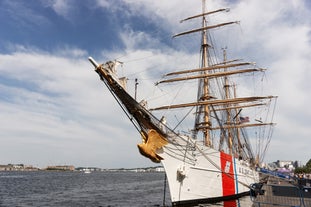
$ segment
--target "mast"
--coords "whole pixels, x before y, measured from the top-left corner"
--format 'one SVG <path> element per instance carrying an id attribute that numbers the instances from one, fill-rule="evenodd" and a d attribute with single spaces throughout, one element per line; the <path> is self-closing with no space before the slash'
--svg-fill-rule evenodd
<path id="1" fill-rule="evenodd" d="M 213 138 L 218 132 L 219 138 L 219 150 L 224 150 L 224 141 L 229 149 L 228 153 L 232 155 L 242 154 L 245 158 L 249 155 L 253 157 L 251 148 L 245 145 L 249 145 L 247 138 L 247 134 L 244 129 L 247 127 L 258 127 L 268 125 L 273 125 L 273 123 L 254 123 L 256 124 L 241 122 L 239 114 L 243 108 L 261 106 L 267 105 L 270 101 L 277 97 L 271 96 L 255 96 L 238 98 L 235 93 L 235 86 L 230 84 L 229 78 L 233 75 L 263 72 L 267 69 L 257 67 L 255 63 L 251 62 L 244 62 L 240 59 L 228 60 L 225 48 L 223 51 L 223 62 L 217 63 L 212 62 L 210 51 L 213 49 L 212 42 L 209 38 L 209 31 L 213 29 L 233 24 L 238 24 L 240 21 L 234 21 L 211 25 L 207 19 L 208 15 L 224 11 L 228 13 L 229 9 L 221 9 L 209 12 L 206 9 L 206 0 L 202 0 L 202 13 L 182 20 L 182 22 L 192 19 L 201 18 L 201 27 L 176 34 L 172 37 L 177 37 L 194 33 L 200 33 L 201 37 L 200 54 L 200 64 L 198 68 L 195 68 L 170 72 L 164 75 L 163 79 L 157 82 L 156 85 L 164 83 L 182 82 L 198 79 L 198 88 L 197 99 L 195 102 L 181 103 L 166 105 L 149 109 L 150 111 L 159 110 L 170 110 L 178 108 L 192 107 L 196 107 L 195 116 L 195 120 L 194 127 L 192 131 L 192 136 L 194 139 L 198 138 L 198 133 L 206 146 L 216 148 L 216 142 L 213 144 Z M 216 91 L 212 87 L 214 83 L 219 84 L 223 83 L 221 88 L 216 87 Z"/>
<path id="2" fill-rule="evenodd" d="M 202 67 L 204 68 L 209 66 L 208 53 L 207 33 L 207 30 L 203 30 L 202 33 L 202 43 L 201 47 L 202 51 Z M 209 80 L 207 77 L 203 79 L 203 94 L 200 98 L 205 101 L 210 97 L 209 94 Z M 204 118 L 203 118 L 205 125 L 210 126 L 209 114 L 210 114 L 209 106 L 205 105 L 204 107 L 203 105 L 203 114 Z M 204 142 L 206 146 L 211 146 L 210 133 L 206 126 L 203 132 L 204 139 Z M 206 13 L 205 9 L 206 7 L 206 0 L 202 0 L 202 14 Z M 203 14 L 202 23 L 202 28 L 205 28 L 207 25 L 205 16 Z M 203 75 L 207 73 L 207 71 L 203 71 Z"/>
<path id="3" fill-rule="evenodd" d="M 238 148 L 237 150 L 240 157 L 241 155 L 242 146 L 241 143 L 241 128 L 237 128 L 236 133 L 237 133 L 236 136 L 238 137 L 236 137 L 238 141 L 239 145 L 238 143 Z M 236 88 L 236 84 L 233 85 L 234 98 L 238 97 L 237 96 Z M 237 114 L 241 113 L 239 112 L 241 111 L 238 111 L 237 107 L 235 110 L 236 115 Z M 238 123 L 237 119 L 236 118 L 235 121 L 237 125 Z M 241 108 L 240 110 L 242 110 Z"/>
<path id="4" fill-rule="evenodd" d="M 211 65 L 209 58 L 209 49 L 208 30 L 225 26 L 238 23 L 239 22 L 227 22 L 214 25 L 208 25 L 207 21 L 206 16 L 216 13 L 230 10 L 226 9 L 221 9 L 209 12 L 206 12 L 206 0 L 202 0 L 202 13 L 185 19 L 180 22 L 192 19 L 202 17 L 202 23 L 201 28 L 199 28 L 177 34 L 172 37 L 176 37 L 192 33 L 201 32 L 201 64 L 199 69 L 195 69 L 190 71 L 186 71 L 168 74 L 166 75 L 175 75 L 185 73 L 201 72 L 199 75 L 192 76 L 189 78 L 175 78 L 161 81 L 156 84 L 169 82 L 195 79 L 199 79 L 197 103 L 203 102 L 207 102 L 211 101 L 212 96 L 209 87 L 209 79 L 213 77 L 225 75 L 220 73 L 215 74 L 213 69 L 225 67 L 223 66 Z M 211 147 L 213 145 L 211 140 L 210 129 L 212 127 L 211 112 L 211 105 L 205 104 L 196 104 L 196 116 L 193 137 L 196 138 L 198 132 L 201 131 L 203 135 L 203 140 L 205 145 Z M 232 74 L 234 73 L 228 71 Z"/>
<path id="5" fill-rule="evenodd" d="M 224 76 L 225 84 L 224 82 L 225 97 L 226 99 L 230 99 L 230 95 L 229 88 L 230 90 L 229 80 L 227 76 Z M 229 154 L 232 154 L 232 149 L 233 137 L 231 133 L 231 129 L 229 127 L 227 130 L 228 140 L 229 150 Z M 227 110 L 226 111 L 227 120 L 227 124 L 231 123 L 231 110 L 229 109 Z M 226 48 L 223 48 L 223 61 L 226 62 L 227 60 Z M 227 68 L 224 68 L 224 72 L 227 72 Z M 229 108 L 230 106 L 228 103 L 227 107 Z M 226 65 L 225 63 L 224 66 Z"/>

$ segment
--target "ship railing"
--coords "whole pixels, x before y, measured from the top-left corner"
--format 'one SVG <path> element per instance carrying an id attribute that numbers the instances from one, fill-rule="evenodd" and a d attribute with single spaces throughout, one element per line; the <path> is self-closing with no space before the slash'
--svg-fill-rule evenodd
<path id="1" fill-rule="evenodd" d="M 284 179 L 289 179 L 287 180 L 294 179 L 288 174 L 275 171 L 273 171 L 263 168 L 257 168 L 257 171 L 264 174 L 271 176 L 278 177 Z"/>

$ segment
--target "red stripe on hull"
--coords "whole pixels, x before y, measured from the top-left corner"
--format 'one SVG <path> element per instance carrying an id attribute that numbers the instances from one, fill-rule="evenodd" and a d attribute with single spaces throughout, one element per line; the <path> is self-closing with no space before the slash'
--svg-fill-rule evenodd
<path id="1" fill-rule="evenodd" d="M 222 173 L 222 182 L 223 196 L 226 196 L 235 194 L 235 187 L 234 174 L 233 167 L 232 156 L 222 152 L 220 154 L 221 165 Z"/>
<path id="2" fill-rule="evenodd" d="M 237 206 L 236 202 L 238 201 L 235 200 L 232 200 L 228 201 L 224 201 L 224 205 L 222 206 L 227 207 L 236 207 Z"/>

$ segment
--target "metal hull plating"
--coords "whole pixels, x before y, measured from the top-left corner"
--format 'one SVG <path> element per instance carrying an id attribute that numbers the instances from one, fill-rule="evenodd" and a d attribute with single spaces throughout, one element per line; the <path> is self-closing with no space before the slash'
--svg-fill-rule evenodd
<path id="1" fill-rule="evenodd" d="M 190 137 L 188 140 L 184 139 L 176 139 L 175 143 L 171 143 L 165 146 L 158 154 L 163 158 L 162 163 L 165 169 L 170 190 L 171 199 L 173 204 L 204 203 L 213 202 L 241 197 L 249 192 L 249 185 L 259 181 L 259 177 L 258 173 L 247 165 L 245 161 L 234 158 L 230 155 L 205 146 L 199 143 L 195 143 L 189 144 Z"/>

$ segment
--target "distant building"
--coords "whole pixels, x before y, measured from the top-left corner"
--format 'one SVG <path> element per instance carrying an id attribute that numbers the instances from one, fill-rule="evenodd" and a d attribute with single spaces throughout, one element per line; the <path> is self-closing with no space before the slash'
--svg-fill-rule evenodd
<path id="1" fill-rule="evenodd" d="M 296 168 L 300 166 L 298 165 L 298 161 L 281 160 L 277 160 L 276 162 L 270 163 L 268 164 L 267 168 L 271 170 L 285 169 L 292 171 L 296 169 Z"/>
<path id="2" fill-rule="evenodd" d="M 32 166 L 32 165 L 16 164 L 8 164 L 6 165 L 0 165 L 0 171 L 35 171 L 40 169 Z"/>
<path id="3" fill-rule="evenodd" d="M 75 167 L 71 165 L 64 165 L 60 166 L 49 166 L 45 169 L 48 170 L 52 170 L 67 171 L 74 171 L 75 169 Z"/>
<path id="4" fill-rule="evenodd" d="M 292 161 L 287 161 L 277 160 L 276 163 L 279 168 L 281 168 L 285 167 L 285 168 L 289 166 L 290 165 L 292 165 Z"/>
<path id="5" fill-rule="evenodd" d="M 13 166 L 11 165 L 0 165 L 0 171 L 12 171 L 13 170 Z"/>
<path id="6" fill-rule="evenodd" d="M 285 161 L 277 160 L 277 161 L 276 163 L 279 168 L 285 168 L 290 170 L 294 170 L 295 169 L 294 164 L 294 162 L 292 161 Z"/>
<path id="7" fill-rule="evenodd" d="M 157 172 L 165 172 L 165 171 L 164 167 L 160 166 L 158 167 L 156 167 L 155 170 Z"/>

